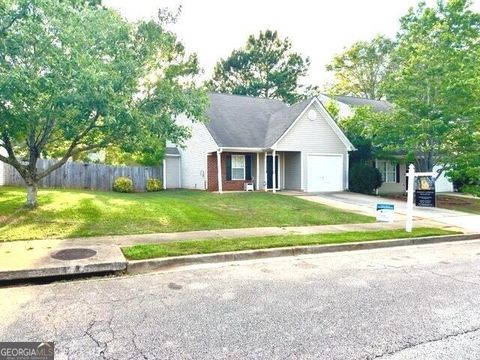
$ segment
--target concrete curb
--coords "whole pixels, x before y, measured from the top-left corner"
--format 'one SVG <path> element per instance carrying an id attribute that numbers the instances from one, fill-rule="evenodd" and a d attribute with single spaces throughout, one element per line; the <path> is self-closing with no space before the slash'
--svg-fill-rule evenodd
<path id="1" fill-rule="evenodd" d="M 405 239 L 382 240 L 339 244 L 288 247 L 219 253 L 183 256 L 131 261 L 127 261 L 127 274 L 139 274 L 197 264 L 217 263 L 235 261 L 249 260 L 309 254 L 317 254 L 335 252 L 376 249 L 392 247 L 417 245 L 432 244 L 438 243 L 480 239 L 480 233 L 467 234 L 436 236 Z"/>
<path id="2" fill-rule="evenodd" d="M 75 247 L 78 248 L 94 250 L 95 254 L 89 257 L 77 259 L 65 260 L 54 258 L 53 255 L 58 252 L 63 250 L 76 249 L 60 247 L 52 248 L 49 246 L 38 247 L 27 251 L 20 248 L 3 249 L 1 250 L 9 253 L 0 255 L 0 282 L 19 281 L 25 281 L 43 278 L 69 278 L 77 276 L 87 276 L 105 273 L 115 273 L 124 272 L 127 266 L 127 262 L 120 248 L 114 245 L 102 245 L 96 246 Z"/>
<path id="3" fill-rule="evenodd" d="M 127 266 L 127 262 L 112 262 L 108 263 L 93 264 L 79 265 L 66 265 L 61 267 L 51 268 L 44 268 L 20 270 L 7 271 L 0 273 L 0 282 L 11 281 L 25 281 L 43 278 L 55 278 L 57 277 L 62 278 L 72 276 L 78 276 L 83 275 L 88 276 L 105 273 L 116 273 L 125 271 Z"/>

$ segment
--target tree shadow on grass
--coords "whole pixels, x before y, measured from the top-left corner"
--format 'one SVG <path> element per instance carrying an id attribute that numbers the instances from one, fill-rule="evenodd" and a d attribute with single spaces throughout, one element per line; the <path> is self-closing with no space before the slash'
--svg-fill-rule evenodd
<path id="1" fill-rule="evenodd" d="M 96 227 L 102 220 L 103 215 L 98 206 L 92 198 L 86 198 L 84 199 L 80 199 L 76 205 L 63 210 L 57 213 L 61 219 L 68 219 L 71 214 L 70 221 L 62 221 L 71 229 L 65 233 L 65 237 L 93 236 L 99 233 L 98 227 Z"/>
<path id="2" fill-rule="evenodd" d="M 0 230 L 5 227 L 22 221 L 29 217 L 35 217 L 35 215 L 42 212 L 41 206 L 43 206 L 54 203 L 54 194 L 50 193 L 42 194 L 39 197 L 39 208 L 31 209 L 26 206 L 26 193 L 19 191 L 9 192 L 8 196 L 0 199 Z"/>

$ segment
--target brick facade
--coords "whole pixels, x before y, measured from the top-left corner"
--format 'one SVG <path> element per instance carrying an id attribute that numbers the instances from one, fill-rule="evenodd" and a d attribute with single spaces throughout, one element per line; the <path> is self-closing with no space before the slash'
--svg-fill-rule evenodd
<path id="1" fill-rule="evenodd" d="M 244 184 L 250 181 L 242 180 L 226 180 L 226 157 L 228 153 L 222 152 L 221 155 L 222 181 L 222 185 L 223 191 L 240 191 L 244 190 Z M 208 178 L 208 191 L 218 191 L 218 182 L 217 159 L 217 154 L 213 153 L 208 156 L 207 166 Z"/>

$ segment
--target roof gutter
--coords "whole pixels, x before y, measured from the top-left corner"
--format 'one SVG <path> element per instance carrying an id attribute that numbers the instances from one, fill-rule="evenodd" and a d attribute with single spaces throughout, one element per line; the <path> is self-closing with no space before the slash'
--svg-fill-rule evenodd
<path id="1" fill-rule="evenodd" d="M 262 152 L 266 150 L 265 148 L 246 147 L 219 147 L 219 150 L 217 151 L 224 152 L 222 151 L 239 152 Z"/>

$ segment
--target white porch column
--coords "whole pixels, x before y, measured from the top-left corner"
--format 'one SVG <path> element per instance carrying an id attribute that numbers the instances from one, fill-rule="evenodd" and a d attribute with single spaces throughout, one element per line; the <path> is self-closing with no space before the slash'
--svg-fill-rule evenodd
<path id="1" fill-rule="evenodd" d="M 276 161 L 276 151 L 274 148 L 272 155 L 272 179 L 273 193 L 276 193 L 276 178 L 277 174 Z"/>
<path id="2" fill-rule="evenodd" d="M 265 152 L 264 155 L 264 190 L 267 191 L 267 152 Z"/>
<path id="3" fill-rule="evenodd" d="M 300 175 L 301 179 L 301 183 L 300 187 L 301 191 L 305 191 L 304 180 L 304 157 L 303 150 L 300 154 L 300 159 L 301 165 L 300 163 L 301 173 Z"/>
<path id="4" fill-rule="evenodd" d="M 218 182 L 218 190 L 221 195 L 223 192 L 222 176 L 221 159 L 221 154 L 222 152 L 220 148 L 218 151 L 217 149 L 217 164 Z"/>
<path id="5" fill-rule="evenodd" d="M 260 185 L 259 178 L 260 170 L 259 163 L 260 153 L 256 153 L 256 181 L 255 190 L 259 190 L 260 189 Z"/>
<path id="6" fill-rule="evenodd" d="M 166 160 L 164 156 L 163 163 L 163 189 L 165 190 L 167 188 L 166 185 L 167 181 L 166 176 Z"/>

